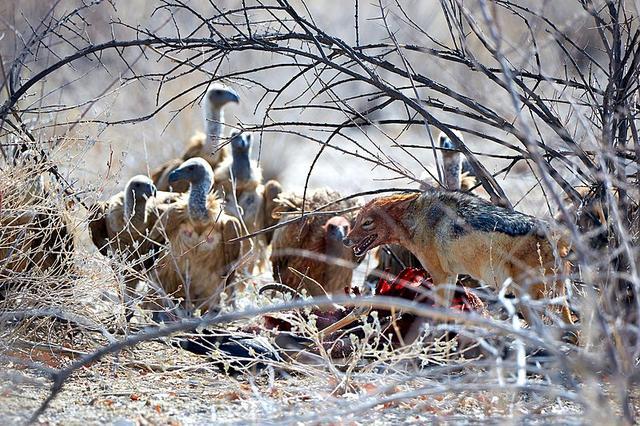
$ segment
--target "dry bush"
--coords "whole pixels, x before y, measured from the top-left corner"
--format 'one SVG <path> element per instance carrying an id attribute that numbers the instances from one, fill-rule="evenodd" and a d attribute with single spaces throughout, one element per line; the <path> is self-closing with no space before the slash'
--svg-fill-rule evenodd
<path id="1" fill-rule="evenodd" d="M 344 193 L 371 196 L 387 188 L 417 188 L 424 173 L 438 179 L 442 172 L 434 142 L 436 131 L 444 131 L 471 163 L 485 197 L 538 216 L 555 216 L 573 238 L 573 272 L 567 279 L 583 345 L 565 347 L 542 324 L 522 331 L 516 322 L 450 314 L 410 304 L 396 305 L 437 321 L 460 321 L 443 325 L 484 348 L 483 360 L 460 364 L 441 359 L 442 367 L 415 368 L 404 361 L 425 357 L 425 342 L 386 352 L 362 343 L 347 364 L 338 368 L 329 357 L 320 353 L 318 365 L 278 362 L 277 367 L 311 378 L 333 377 L 348 394 L 347 382 L 379 381 L 385 391 L 332 402 L 333 414 L 318 404 L 302 420 L 313 421 L 355 413 L 361 416 L 372 407 L 407 402 L 404 415 L 424 408 L 424 397 L 435 393 L 504 400 L 506 392 L 525 391 L 539 399 L 532 403 L 516 395 L 507 406 L 533 421 L 576 419 L 593 422 L 620 413 L 623 422 L 634 422 L 640 315 L 638 259 L 640 181 L 638 123 L 640 52 L 637 5 L 627 2 L 574 0 L 555 4 L 531 1 L 485 0 L 471 3 L 458 0 L 352 2 L 275 0 L 264 2 L 156 2 L 132 7 L 123 2 L 9 2 L 3 5 L 15 22 L 5 22 L 7 38 L 2 46 L 2 145 L 0 285 L 4 292 L 2 326 L 6 347 L 15 342 L 23 317 L 55 316 L 85 331 L 83 342 L 92 348 L 114 338 L 107 330 L 122 326 L 122 303 L 104 297 L 106 289 L 117 299 L 124 288 L 122 274 L 132 265 L 98 257 L 86 241 L 86 206 L 117 191 L 132 174 L 147 171 L 180 153 L 199 120 L 198 106 L 209 83 L 219 80 L 238 88 L 243 103 L 227 117 L 229 126 L 254 131 L 259 135 L 259 158 L 267 178 L 280 177 L 286 188 L 305 190 L 327 184 Z M 151 339 L 273 311 L 332 301 L 287 301 L 265 306 L 250 295 L 245 310 L 132 334 L 47 374 L 53 381 L 52 399 L 78 368 Z M 42 243 L 59 225 L 42 226 L 38 216 L 51 221 L 69 211 L 77 248 L 58 266 L 43 268 Z M 525 347 L 544 347 L 552 360 L 543 367 L 525 359 Z M 518 303 L 538 308 L 557 301 L 534 302 L 493 297 L 513 317 Z M 15 162 L 17 152 L 35 148 L 40 158 L 36 170 Z M 44 196 L 32 196 L 35 176 L 43 176 L 53 184 Z M 283 415 L 269 414 L 266 419 L 291 422 L 295 414 L 285 410 Z M 257 284 L 269 280 L 264 277 L 242 277 Z M 314 329 L 300 332 L 309 338 L 318 338 Z M 460 140 L 452 130 L 461 130 L 466 140 Z M 346 297 L 334 302 L 355 303 Z M 366 339 L 377 338 L 373 328 Z"/>

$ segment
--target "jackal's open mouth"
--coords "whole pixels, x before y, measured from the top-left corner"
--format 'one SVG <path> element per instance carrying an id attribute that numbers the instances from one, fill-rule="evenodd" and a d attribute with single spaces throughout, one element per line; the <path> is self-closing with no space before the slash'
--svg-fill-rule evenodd
<path id="1" fill-rule="evenodd" d="M 360 242 L 354 246 L 353 250 L 355 255 L 359 257 L 360 256 L 364 255 L 369 249 L 377 238 L 377 234 L 373 234 L 365 238 Z"/>

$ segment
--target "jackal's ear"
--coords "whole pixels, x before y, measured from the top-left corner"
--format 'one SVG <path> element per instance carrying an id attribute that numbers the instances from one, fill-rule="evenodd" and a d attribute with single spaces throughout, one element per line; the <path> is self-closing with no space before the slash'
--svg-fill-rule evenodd
<path id="1" fill-rule="evenodd" d="M 420 176 L 418 180 L 419 184 L 419 189 L 422 191 L 432 190 L 435 189 L 437 184 L 434 179 L 427 171 L 423 171 Z"/>

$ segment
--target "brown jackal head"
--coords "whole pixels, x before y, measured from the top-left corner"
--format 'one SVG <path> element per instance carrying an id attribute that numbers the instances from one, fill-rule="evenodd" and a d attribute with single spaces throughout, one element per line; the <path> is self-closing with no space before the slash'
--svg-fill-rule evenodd
<path id="1" fill-rule="evenodd" d="M 412 194 L 399 194 L 375 199 L 366 204 L 361 210 L 356 218 L 354 226 L 342 243 L 352 248 L 356 256 L 362 256 L 369 250 L 383 244 L 401 244 L 409 238 L 409 232 L 403 223 L 403 219 L 407 212 L 407 206 L 420 195 L 416 193 Z"/>

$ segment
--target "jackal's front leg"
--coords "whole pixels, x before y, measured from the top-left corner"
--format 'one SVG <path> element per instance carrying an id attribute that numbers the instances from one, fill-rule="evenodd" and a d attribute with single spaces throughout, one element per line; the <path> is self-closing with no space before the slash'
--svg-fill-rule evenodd
<path id="1" fill-rule="evenodd" d="M 523 289 L 516 292 L 516 296 L 521 300 L 520 312 L 530 328 L 537 326 L 551 325 L 552 315 L 550 311 L 555 310 L 557 315 L 557 306 L 546 306 L 541 312 L 535 312 L 533 308 L 522 304 L 525 295 L 535 300 L 543 300 L 563 295 L 565 299 L 560 307 L 560 313 L 563 326 L 571 328 L 574 323 L 564 287 L 562 281 L 554 281 L 551 279 L 533 283 Z M 576 345 L 578 344 L 578 336 L 571 330 L 565 330 L 561 337 L 563 341 Z M 553 288 L 547 284 L 552 281 Z"/>

